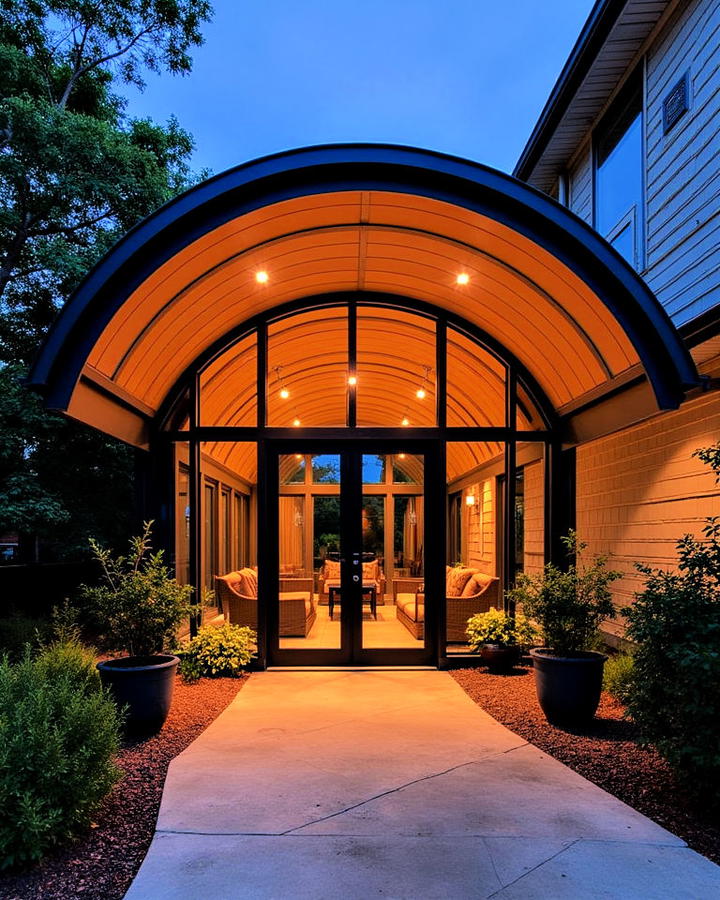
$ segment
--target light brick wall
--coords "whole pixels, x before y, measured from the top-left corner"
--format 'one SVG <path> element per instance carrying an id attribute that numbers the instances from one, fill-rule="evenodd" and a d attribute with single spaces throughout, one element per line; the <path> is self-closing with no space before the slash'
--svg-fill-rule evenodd
<path id="1" fill-rule="evenodd" d="M 676 559 L 676 541 L 686 533 L 700 536 L 705 516 L 720 515 L 720 491 L 709 468 L 691 455 L 696 449 L 710 445 L 720 440 L 720 394 L 714 393 L 683 405 L 679 410 L 667 413 L 617 434 L 577 447 L 577 527 L 580 538 L 588 543 L 588 553 L 612 553 L 611 565 L 624 574 L 614 587 L 614 600 L 620 607 L 632 603 L 635 592 L 641 588 L 642 580 L 633 566 L 637 562 L 673 569 Z M 625 621 L 620 618 L 607 625 L 605 629 L 614 634 L 623 634 Z"/>

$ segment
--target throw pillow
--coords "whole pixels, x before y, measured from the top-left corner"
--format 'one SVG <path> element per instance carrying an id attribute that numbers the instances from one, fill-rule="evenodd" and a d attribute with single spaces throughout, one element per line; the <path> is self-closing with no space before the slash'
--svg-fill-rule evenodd
<path id="1" fill-rule="evenodd" d="M 253 569 L 245 568 L 238 573 L 240 577 L 239 593 L 247 597 L 257 598 L 257 574 Z"/>
<path id="2" fill-rule="evenodd" d="M 325 562 L 325 578 L 328 580 L 340 580 L 340 562 L 326 559 Z"/>
<path id="3" fill-rule="evenodd" d="M 473 574 L 473 570 L 468 568 L 458 567 L 452 569 L 447 573 L 446 580 L 446 596 L 451 597 L 460 597 L 466 584 Z"/>

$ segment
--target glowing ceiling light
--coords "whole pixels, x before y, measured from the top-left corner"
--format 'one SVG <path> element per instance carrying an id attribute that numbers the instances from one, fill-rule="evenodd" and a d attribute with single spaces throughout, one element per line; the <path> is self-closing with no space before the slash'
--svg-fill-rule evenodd
<path id="1" fill-rule="evenodd" d="M 295 454 L 295 459 L 298 460 L 302 460 L 303 458 L 302 454 Z"/>
<path id="2" fill-rule="evenodd" d="M 416 397 L 419 399 L 425 399 L 426 395 L 426 393 L 425 389 L 421 387 L 416 392 Z"/>
<path id="3" fill-rule="evenodd" d="M 348 385 L 353 386 L 357 385 L 358 380 L 356 375 L 350 375 L 348 378 Z"/>
<path id="4" fill-rule="evenodd" d="M 456 280 L 457 285 L 467 285 L 470 280 L 469 274 L 465 272 L 462 272 L 457 275 Z"/>
<path id="5" fill-rule="evenodd" d="M 258 270 L 255 275 L 256 282 L 260 284 L 266 284 L 269 280 L 269 276 L 267 271 L 263 270 Z"/>
<path id="6" fill-rule="evenodd" d="M 399 459 L 404 459 L 406 458 L 406 454 L 405 453 L 402 453 L 398 454 L 398 456 Z"/>
<path id="7" fill-rule="evenodd" d="M 299 427 L 301 425 L 301 421 L 299 418 L 295 418 L 293 422 L 293 424 L 295 427 Z"/>
<path id="8" fill-rule="evenodd" d="M 410 422 L 406 415 L 402 420 L 401 423 L 402 426 L 406 427 L 410 425 Z"/>
<path id="9" fill-rule="evenodd" d="M 290 397 L 290 393 L 288 389 L 284 387 L 282 387 L 279 392 L 279 394 L 280 398 L 284 399 L 288 399 Z"/>

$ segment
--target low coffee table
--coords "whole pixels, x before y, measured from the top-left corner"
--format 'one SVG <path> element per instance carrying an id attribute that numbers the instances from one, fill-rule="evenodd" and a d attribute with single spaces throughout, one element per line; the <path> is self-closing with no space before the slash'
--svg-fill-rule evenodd
<path id="1" fill-rule="evenodd" d="M 371 613 L 374 619 L 377 620 L 377 585 L 375 581 L 363 582 L 362 587 L 362 603 L 369 603 Z M 335 603 L 341 602 L 341 586 L 339 582 L 337 583 L 326 583 L 328 595 L 328 604 L 330 620 L 333 620 L 333 616 Z"/>

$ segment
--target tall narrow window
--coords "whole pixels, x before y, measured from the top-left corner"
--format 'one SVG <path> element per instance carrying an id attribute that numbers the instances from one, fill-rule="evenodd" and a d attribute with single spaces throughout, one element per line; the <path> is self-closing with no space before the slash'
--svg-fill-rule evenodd
<path id="1" fill-rule="evenodd" d="M 635 269 L 642 270 L 644 253 L 643 174 L 643 123 L 642 78 L 634 76 L 611 107 L 595 133 L 595 189 L 594 222 L 596 228 Z"/>

